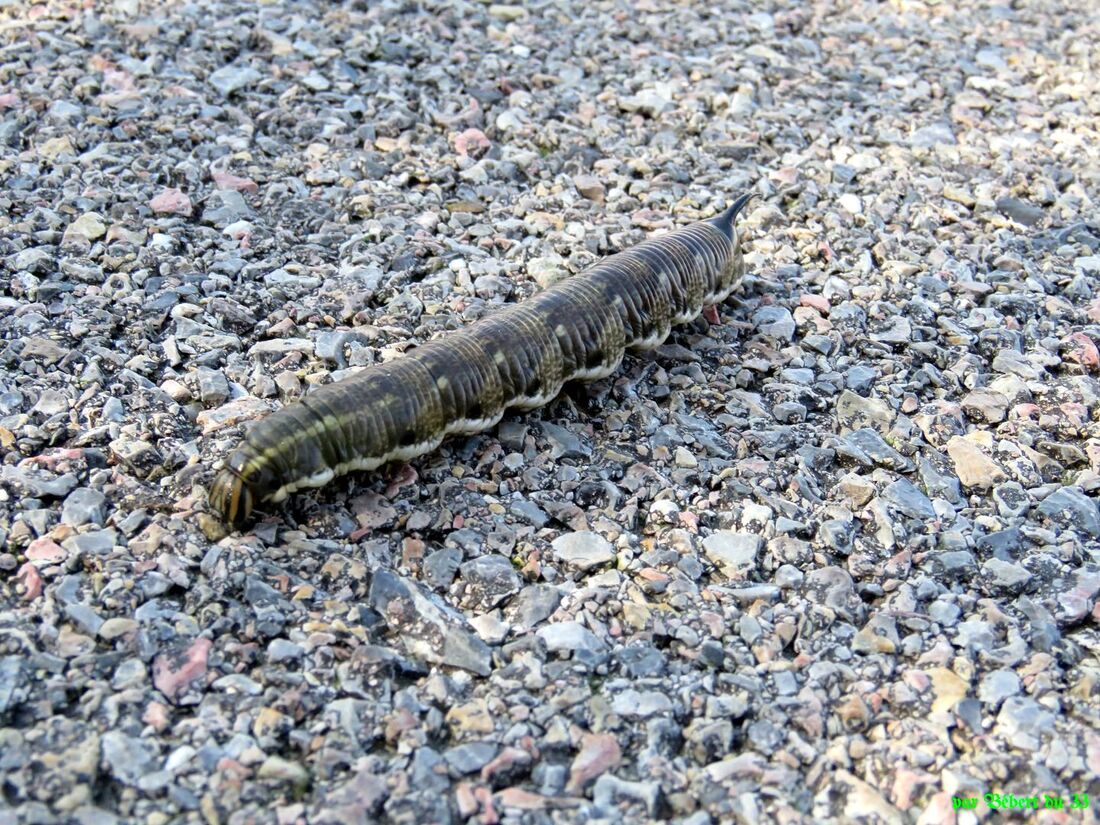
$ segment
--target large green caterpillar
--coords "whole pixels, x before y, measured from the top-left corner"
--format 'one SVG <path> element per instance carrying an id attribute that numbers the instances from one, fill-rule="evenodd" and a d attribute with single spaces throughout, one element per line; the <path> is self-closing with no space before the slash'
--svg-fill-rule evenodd
<path id="1" fill-rule="evenodd" d="M 745 194 L 718 217 L 694 223 L 611 256 L 523 302 L 505 308 L 463 330 L 428 343 L 388 363 L 369 367 L 345 380 L 321 387 L 252 426 L 216 477 L 208 497 L 211 508 L 233 525 L 244 523 L 258 504 L 280 502 L 297 489 L 321 486 L 340 474 L 355 470 L 372 470 L 392 460 L 407 460 L 435 449 L 447 436 L 479 432 L 497 424 L 507 408 L 532 409 L 552 400 L 568 380 L 590 381 L 608 376 L 618 367 L 627 348 L 648 349 L 663 343 L 672 326 L 696 318 L 705 307 L 723 301 L 741 278 L 744 266 L 734 220 L 753 194 Z"/>

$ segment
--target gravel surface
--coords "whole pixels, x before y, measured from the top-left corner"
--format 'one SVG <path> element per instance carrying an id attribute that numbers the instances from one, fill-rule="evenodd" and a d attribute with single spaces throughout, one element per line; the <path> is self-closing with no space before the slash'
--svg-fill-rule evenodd
<path id="1" fill-rule="evenodd" d="M 1046 822 L 1096 821 L 1094 811 L 1069 810 L 1075 793 L 1100 801 L 1100 300 L 1093 299 L 1100 276 L 1100 13 L 1095 0 L 1002 2 L 540 3 L 5 2 L 0 18 L 0 823 L 247 823 L 916 822 L 953 822 L 956 799 L 979 799 L 961 824 L 991 815 L 984 794 L 1065 798 L 1066 810 L 1027 815 Z M 715 326 L 699 319 L 650 355 L 628 357 L 618 374 L 400 468 L 351 476 L 290 500 L 244 534 L 229 534 L 204 511 L 207 484 L 247 422 L 321 384 L 467 323 L 649 235 L 716 212 L 749 187 L 762 194 L 742 223 L 750 274 Z"/>

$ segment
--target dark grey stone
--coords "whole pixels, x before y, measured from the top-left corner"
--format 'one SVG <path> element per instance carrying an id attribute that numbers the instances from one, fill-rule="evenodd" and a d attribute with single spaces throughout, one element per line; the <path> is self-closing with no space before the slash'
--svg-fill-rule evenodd
<path id="1" fill-rule="evenodd" d="M 469 627 L 461 613 L 442 602 L 418 583 L 382 569 L 373 575 L 369 595 L 370 606 L 379 612 L 394 634 L 412 654 L 429 662 L 463 668 L 486 677 L 490 671 L 491 652 L 488 647 Z"/>
<path id="2" fill-rule="evenodd" d="M 1059 527 L 1081 533 L 1093 538 L 1100 537 L 1100 512 L 1096 501 L 1088 496 L 1078 487 L 1067 486 L 1061 488 L 1045 498 L 1036 509 L 1039 515 Z"/>
<path id="3" fill-rule="evenodd" d="M 460 568 L 461 577 L 467 586 L 465 597 L 470 600 L 479 612 L 484 612 L 498 605 L 521 588 L 521 579 L 508 558 L 500 555 L 484 555 L 462 564 Z"/>
<path id="4" fill-rule="evenodd" d="M 931 519 L 935 517 L 935 512 L 931 502 L 913 483 L 906 479 L 900 478 L 883 488 L 880 495 L 894 510 L 915 519 Z"/>
<path id="5" fill-rule="evenodd" d="M 513 598 L 509 606 L 509 612 L 512 617 L 512 622 L 518 631 L 529 630 L 540 624 L 550 617 L 558 607 L 562 598 L 562 593 L 556 586 L 545 584 L 531 584 L 523 588 L 517 596 Z"/>
<path id="6" fill-rule="evenodd" d="M 1003 197 L 996 200 L 996 208 L 1000 213 L 1025 226 L 1034 226 L 1041 222 L 1046 213 L 1044 209 L 1021 199 L 1014 197 Z"/>
<path id="7" fill-rule="evenodd" d="M 90 523 L 101 527 L 106 517 L 105 507 L 106 497 L 102 492 L 85 487 L 81 487 L 73 490 L 67 497 L 62 507 L 61 519 L 62 523 L 76 527 Z"/>

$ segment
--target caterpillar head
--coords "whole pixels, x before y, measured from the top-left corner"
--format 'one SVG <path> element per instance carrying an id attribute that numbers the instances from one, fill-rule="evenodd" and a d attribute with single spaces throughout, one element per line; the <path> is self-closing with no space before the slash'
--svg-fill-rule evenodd
<path id="1" fill-rule="evenodd" d="M 209 504 L 229 525 L 238 526 L 248 521 L 255 506 L 270 496 L 274 475 L 265 463 L 241 450 L 236 450 L 215 478 L 209 496 Z"/>

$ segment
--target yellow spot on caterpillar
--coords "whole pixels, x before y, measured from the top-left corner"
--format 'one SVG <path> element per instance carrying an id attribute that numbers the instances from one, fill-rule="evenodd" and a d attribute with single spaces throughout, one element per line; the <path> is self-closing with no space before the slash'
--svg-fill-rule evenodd
<path id="1" fill-rule="evenodd" d="M 501 365 L 505 365 L 507 358 L 503 350 L 498 350 L 494 355 L 494 360 L 496 364 Z"/>
<path id="2" fill-rule="evenodd" d="M 436 380 L 437 387 L 441 390 L 445 390 L 449 385 L 449 381 L 447 377 L 442 376 Z"/>
<path id="3" fill-rule="evenodd" d="M 554 331 L 556 336 L 561 337 L 566 337 L 567 331 L 564 325 L 560 324 L 556 326 Z"/>
<path id="4" fill-rule="evenodd" d="M 232 481 L 230 500 L 226 515 L 230 524 L 234 523 L 237 519 L 240 497 L 243 487 L 242 481 L 238 478 Z"/>

